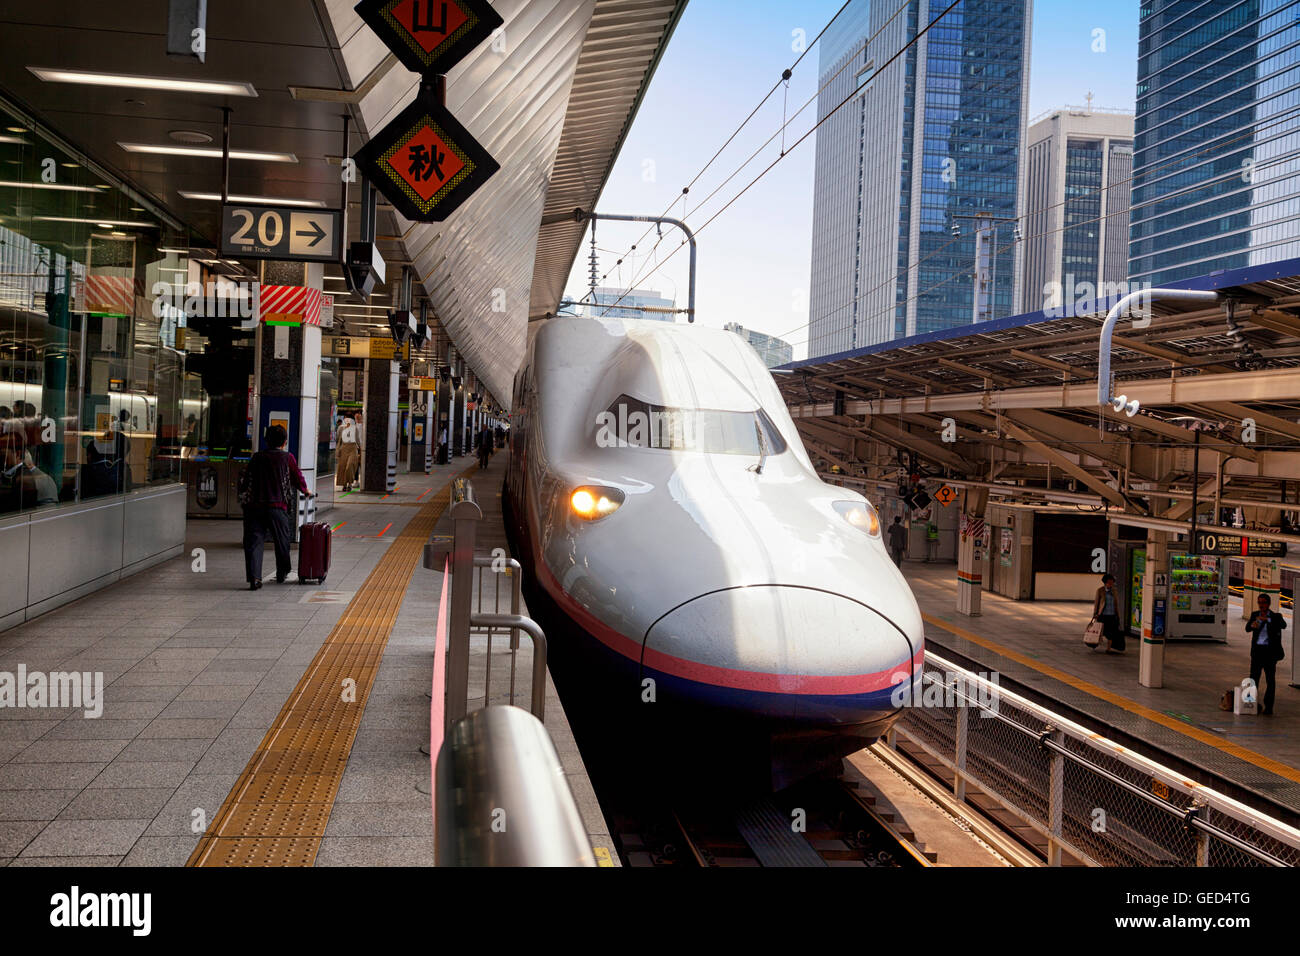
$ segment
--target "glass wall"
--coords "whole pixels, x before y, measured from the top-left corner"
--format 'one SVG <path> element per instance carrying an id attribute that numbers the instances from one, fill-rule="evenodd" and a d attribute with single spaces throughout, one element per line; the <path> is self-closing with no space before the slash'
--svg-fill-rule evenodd
<path id="1" fill-rule="evenodd" d="M 185 322 L 153 306 L 157 284 L 183 283 L 190 267 L 183 235 L 159 213 L 89 168 L 85 159 L 55 144 L 22 118 L 0 108 L 0 455 L 0 516 L 60 506 L 143 487 L 180 481 L 185 355 L 177 346 L 177 328 Z"/>

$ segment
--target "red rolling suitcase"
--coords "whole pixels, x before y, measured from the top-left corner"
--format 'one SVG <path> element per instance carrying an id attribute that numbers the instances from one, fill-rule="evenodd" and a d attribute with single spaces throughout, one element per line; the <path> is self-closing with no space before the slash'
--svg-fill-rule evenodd
<path id="1" fill-rule="evenodd" d="M 303 525 L 300 529 L 298 576 L 299 583 L 305 583 L 310 578 L 323 585 L 329 570 L 331 558 L 331 542 L 332 530 L 329 524 L 324 522 L 311 522 Z"/>

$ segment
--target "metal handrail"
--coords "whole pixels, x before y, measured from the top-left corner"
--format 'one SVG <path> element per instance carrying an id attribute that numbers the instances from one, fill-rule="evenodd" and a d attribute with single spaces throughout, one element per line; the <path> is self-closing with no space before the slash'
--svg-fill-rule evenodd
<path id="1" fill-rule="evenodd" d="M 528 634 L 534 644 L 531 685 L 531 711 L 540 720 L 544 720 L 546 681 L 547 643 L 545 635 L 540 626 L 529 617 L 519 614 L 509 614 L 476 612 L 470 615 L 471 626 L 501 629 L 519 630 Z"/>
<path id="2" fill-rule="evenodd" d="M 1282 822 L 1137 753 L 983 677 L 927 650 L 926 664 L 960 678 L 953 681 L 954 691 L 963 698 L 962 712 L 968 707 L 980 709 L 982 716 L 997 719 L 1001 725 L 1012 728 L 1053 755 L 1053 761 L 1069 761 L 1182 822 L 1188 828 L 1229 845 L 1271 866 L 1290 865 L 1265 849 L 1254 845 L 1204 819 L 1204 811 L 1212 810 L 1284 846 L 1300 850 L 1300 830 Z M 954 759 L 948 758 L 898 724 L 896 729 L 953 770 L 959 784 L 972 783 L 1049 839 L 1054 851 L 1054 862 L 1059 863 L 1059 847 L 1063 846 L 1087 863 L 1086 854 L 1063 839 L 1060 828 L 1061 794 L 1049 794 L 1048 820 L 1037 819 L 970 772 L 968 763 L 963 757 L 969 746 L 968 721 L 958 720 Z M 1119 762 L 1187 798 L 1195 813 L 1132 783 L 1086 756 L 1089 752 Z M 1041 725 L 1036 729 L 1014 720 L 985 704 L 986 699 L 1006 702 Z M 1080 753 L 1063 745 L 1068 738 L 1085 753 Z M 927 676 L 931 683 L 939 679 L 932 674 Z"/>
<path id="3" fill-rule="evenodd" d="M 504 705 L 493 705 L 477 711 L 455 724 L 440 748 L 436 771 L 435 860 L 438 866 L 596 866 L 595 856 L 557 753 L 541 721 L 521 709 Z"/>

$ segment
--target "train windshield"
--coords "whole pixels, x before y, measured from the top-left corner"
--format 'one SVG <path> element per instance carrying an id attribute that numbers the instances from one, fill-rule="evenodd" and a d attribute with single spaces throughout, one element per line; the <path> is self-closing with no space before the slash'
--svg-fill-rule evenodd
<path id="1" fill-rule="evenodd" d="M 655 405 L 624 394 L 614 401 L 608 409 L 597 416 L 597 444 L 601 447 L 628 447 L 770 457 L 784 453 L 787 445 L 768 415 L 761 409 L 753 411 L 734 411 L 680 408 Z"/>

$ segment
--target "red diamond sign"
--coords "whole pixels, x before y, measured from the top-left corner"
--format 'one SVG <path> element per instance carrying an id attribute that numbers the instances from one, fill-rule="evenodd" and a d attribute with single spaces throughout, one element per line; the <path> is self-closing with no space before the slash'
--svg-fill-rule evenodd
<path id="1" fill-rule="evenodd" d="M 423 90 L 416 100 L 357 153 L 355 159 L 362 172 L 408 220 L 423 222 L 443 221 L 500 167 L 428 90 Z"/>
<path id="2" fill-rule="evenodd" d="M 426 75 L 445 73 L 503 24 L 503 20 L 485 0 L 363 0 L 354 7 L 357 13 L 409 70 Z"/>

